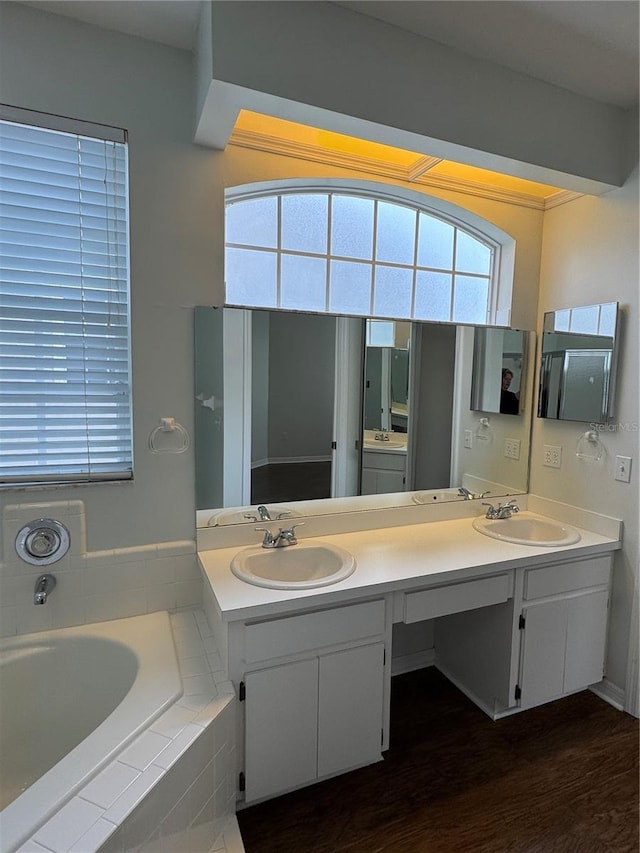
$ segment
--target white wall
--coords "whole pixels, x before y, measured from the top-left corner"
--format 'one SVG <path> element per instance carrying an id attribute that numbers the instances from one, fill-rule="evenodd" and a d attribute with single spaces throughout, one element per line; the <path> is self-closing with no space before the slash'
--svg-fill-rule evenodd
<path id="1" fill-rule="evenodd" d="M 560 308 L 618 300 L 623 310 L 622 344 L 619 361 L 615 415 L 607 430 L 600 433 L 607 452 L 599 462 L 588 462 L 575 456 L 577 438 L 589 426 L 581 423 L 534 419 L 532 437 L 531 492 L 624 520 L 624 545 L 616 559 L 610 618 L 609 646 L 606 675 L 615 686 L 625 687 L 628 643 L 633 598 L 638 595 L 638 483 L 640 478 L 638 354 L 639 319 L 638 314 L 638 168 L 623 187 L 599 197 L 584 197 L 545 214 L 542 253 L 539 330 L 544 312 Z M 614 481 L 614 461 L 617 454 L 633 457 L 631 484 Z M 542 467 L 543 444 L 562 446 L 562 466 L 559 470 Z"/>
<path id="2" fill-rule="evenodd" d="M 178 455 L 152 455 L 147 446 L 147 438 L 162 416 L 173 416 L 193 435 L 193 304 L 212 304 L 212 281 L 221 274 L 222 244 L 222 198 L 217 209 L 213 168 L 219 154 L 192 144 L 192 107 L 194 88 L 191 57 L 187 53 L 11 3 L 0 3 L 0 99 L 5 103 L 125 128 L 129 131 L 131 236 L 131 267 L 135 481 L 116 485 L 103 484 L 48 490 L 46 499 L 85 501 L 88 548 L 94 550 L 194 538 L 194 468 L 192 451 Z M 0 492 L 0 506 L 43 499 L 44 490 Z"/>
<path id="3" fill-rule="evenodd" d="M 532 163 L 546 169 L 533 179 L 584 192 L 601 192 L 603 183 L 618 187 L 624 178 L 621 145 L 624 111 L 462 53 L 332 3 L 318 2 L 261 2 L 213 3 L 211 20 L 203 21 L 201 70 L 211 75 L 206 96 L 200 83 L 199 139 L 224 147 L 237 109 L 241 107 L 425 153 L 532 178 Z"/>

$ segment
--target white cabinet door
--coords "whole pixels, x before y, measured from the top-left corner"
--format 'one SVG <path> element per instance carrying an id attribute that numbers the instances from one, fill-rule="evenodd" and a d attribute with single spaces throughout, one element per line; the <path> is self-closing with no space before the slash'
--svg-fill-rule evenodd
<path id="1" fill-rule="evenodd" d="M 596 590 L 577 595 L 554 599 L 530 605 L 523 610 L 525 621 L 520 676 L 521 708 L 532 707 L 587 687 L 602 680 L 606 637 L 608 590 Z"/>
<path id="2" fill-rule="evenodd" d="M 378 760 L 381 753 L 383 698 L 384 643 L 381 642 L 322 656 L 319 662 L 318 767 L 318 777 L 341 772 Z"/>
<path id="3" fill-rule="evenodd" d="M 566 646 L 564 688 L 565 692 L 572 692 L 600 681 L 603 677 L 605 648 L 606 644 L 608 591 L 600 590 L 573 598 L 568 600 L 567 640 Z"/>
<path id="4" fill-rule="evenodd" d="M 314 780 L 317 774 L 318 682 L 318 659 L 316 658 L 249 673 L 245 678 L 246 692 L 245 751 L 246 803 L 288 790 Z"/>
<path id="5" fill-rule="evenodd" d="M 404 472 L 393 471 L 369 468 L 362 468 L 361 491 L 361 495 L 374 494 L 382 494 L 405 491 L 405 476 Z"/>
<path id="6" fill-rule="evenodd" d="M 530 606 L 523 611 L 526 623 L 522 640 L 523 646 L 520 677 L 521 697 L 521 708 L 533 707 L 562 695 L 564 680 L 564 659 L 566 632 L 566 600 L 560 599 Z"/>

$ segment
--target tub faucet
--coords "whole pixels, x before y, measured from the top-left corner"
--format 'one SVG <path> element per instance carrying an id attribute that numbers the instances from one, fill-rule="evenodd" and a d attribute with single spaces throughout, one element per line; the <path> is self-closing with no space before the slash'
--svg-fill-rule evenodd
<path id="1" fill-rule="evenodd" d="M 34 592 L 34 605 L 42 605 L 46 603 L 48 595 L 50 594 L 56 585 L 56 580 L 53 574 L 43 574 L 36 581 Z"/>

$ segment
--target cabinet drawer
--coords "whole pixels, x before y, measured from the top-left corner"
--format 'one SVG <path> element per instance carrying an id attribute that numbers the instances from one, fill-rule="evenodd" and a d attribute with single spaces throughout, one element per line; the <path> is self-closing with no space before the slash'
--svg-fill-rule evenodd
<path id="1" fill-rule="evenodd" d="M 612 561 L 612 555 L 608 554 L 595 558 L 574 562 L 543 567 L 538 569 L 530 569 L 525 571 L 524 598 L 530 600 L 597 586 L 607 585 L 609 581 Z"/>
<path id="2" fill-rule="evenodd" d="M 247 625 L 245 629 L 245 659 L 247 663 L 258 662 L 317 649 L 383 634 L 385 629 L 385 600 L 379 600 L 296 616 L 281 618 Z"/>
<path id="3" fill-rule="evenodd" d="M 419 591 L 405 594 L 404 611 L 404 623 L 410 623 L 474 609 L 507 601 L 512 595 L 512 574 L 508 572 L 502 574 Z"/>

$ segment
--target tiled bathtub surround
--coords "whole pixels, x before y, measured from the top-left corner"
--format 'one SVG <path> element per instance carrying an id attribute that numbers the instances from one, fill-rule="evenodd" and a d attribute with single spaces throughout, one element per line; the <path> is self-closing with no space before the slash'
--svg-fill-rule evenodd
<path id="1" fill-rule="evenodd" d="M 100 551 L 87 552 L 84 504 L 80 501 L 57 501 L 6 506 L 3 516 L 0 573 L 0 636 L 9 636 L 133 616 L 158 611 L 200 606 L 202 601 L 202 581 L 197 562 L 194 541 L 187 540 Z M 17 556 L 14 546 L 16 535 L 24 524 L 41 517 L 57 519 L 69 529 L 71 542 L 68 554 L 59 561 L 47 567 L 30 566 Z M 33 591 L 36 579 L 44 571 L 54 573 L 58 584 L 44 606 L 33 606 Z"/>
<path id="2" fill-rule="evenodd" d="M 171 621 L 185 694 L 82 789 L 21 848 L 19 853 L 59 853 L 118 853 L 162 851 L 169 853 L 208 853 L 213 850 L 241 853 L 242 847 L 234 817 L 235 801 L 235 762 L 234 693 L 221 664 L 205 615 L 201 610 L 172 614 Z"/>

